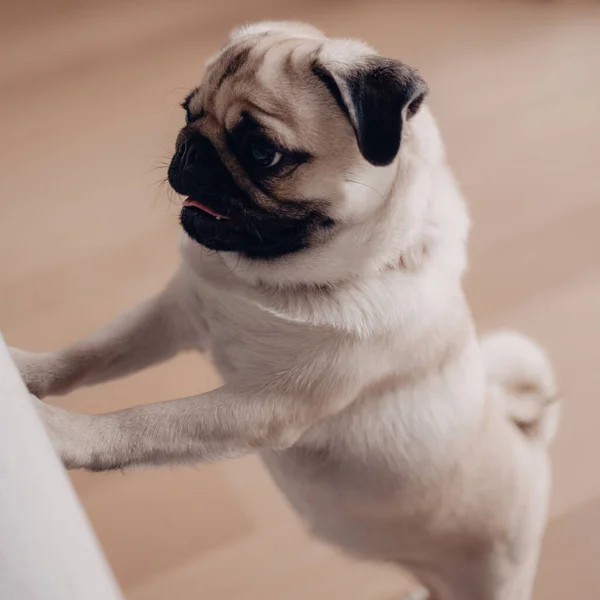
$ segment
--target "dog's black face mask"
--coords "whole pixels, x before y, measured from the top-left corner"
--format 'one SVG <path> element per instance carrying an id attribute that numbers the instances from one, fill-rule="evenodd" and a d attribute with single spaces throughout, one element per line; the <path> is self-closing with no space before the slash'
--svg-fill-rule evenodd
<path id="1" fill-rule="evenodd" d="M 203 135 L 186 127 L 180 136 L 175 154 L 169 167 L 168 178 L 170 184 L 177 193 L 187 197 L 181 212 L 181 224 L 188 235 L 195 241 L 212 250 L 235 252 L 252 259 L 273 259 L 309 247 L 312 233 L 318 228 L 331 226 L 332 221 L 316 210 L 302 204 L 286 202 L 278 211 L 276 198 L 270 197 L 273 208 L 266 209 L 255 201 L 250 194 L 240 188 L 223 162 L 211 141 Z M 275 159 L 284 163 L 282 156 L 267 145 L 252 142 L 252 160 L 264 169 L 269 168 Z M 256 173 L 248 166 L 249 178 L 260 187 L 260 178 L 255 177 Z M 239 149 L 236 154 L 244 167 L 243 149 Z M 245 132 L 240 132 L 241 140 L 249 139 Z M 260 193 L 265 194 L 269 192 L 261 185 Z M 234 135 L 231 144 L 236 145 Z"/>

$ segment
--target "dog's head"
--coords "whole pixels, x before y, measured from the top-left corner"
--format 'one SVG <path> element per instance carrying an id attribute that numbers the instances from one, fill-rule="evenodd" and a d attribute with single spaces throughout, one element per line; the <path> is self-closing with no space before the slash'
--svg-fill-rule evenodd
<path id="1" fill-rule="evenodd" d="M 169 183 L 185 199 L 180 221 L 189 236 L 203 246 L 257 262 L 269 262 L 330 244 L 339 233 L 368 221 L 382 207 L 396 179 L 403 135 L 420 109 L 428 88 L 416 71 L 398 61 L 378 56 L 371 48 L 359 42 L 329 39 L 312 27 L 291 23 L 261 23 L 234 30 L 221 53 L 209 62 L 202 83 L 183 102 L 187 123 L 180 132 L 169 171 Z"/>

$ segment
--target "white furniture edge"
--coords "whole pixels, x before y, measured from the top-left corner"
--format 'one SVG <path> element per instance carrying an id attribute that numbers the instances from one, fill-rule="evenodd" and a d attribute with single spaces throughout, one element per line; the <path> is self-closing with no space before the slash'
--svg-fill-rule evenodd
<path id="1" fill-rule="evenodd" d="M 0 335 L 0 598 L 4 600 L 123 600 L 121 594 L 66 472 L 56 455 L 32 404 L 27 391 Z"/>

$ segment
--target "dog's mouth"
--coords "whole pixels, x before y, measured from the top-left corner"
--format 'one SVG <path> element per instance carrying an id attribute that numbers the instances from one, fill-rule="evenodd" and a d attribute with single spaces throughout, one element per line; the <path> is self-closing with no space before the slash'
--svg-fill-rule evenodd
<path id="1" fill-rule="evenodd" d="M 194 208 L 199 210 L 214 218 L 216 221 L 223 220 L 230 220 L 230 217 L 219 213 L 202 203 L 188 196 L 183 203 L 183 208 Z"/>
<path id="2" fill-rule="evenodd" d="M 307 248 L 315 231 L 333 226 L 333 222 L 318 209 L 299 203 L 281 202 L 282 210 L 263 207 L 247 192 L 239 187 L 207 138 L 197 135 L 180 144 L 169 168 L 168 180 L 173 190 L 183 197 L 180 219 L 182 227 L 191 239 L 211 250 L 239 253 L 252 260 L 269 260 Z"/>
<path id="3" fill-rule="evenodd" d="M 231 202 L 231 209 L 225 204 L 220 213 L 216 209 L 189 196 L 183 201 L 180 219 L 181 225 L 190 238 L 211 250 L 240 253 L 251 259 L 274 259 L 304 249 L 309 245 L 312 233 L 317 229 L 330 227 L 333 222 L 316 212 L 293 218 L 288 218 L 252 208 L 241 208 L 237 202 Z"/>

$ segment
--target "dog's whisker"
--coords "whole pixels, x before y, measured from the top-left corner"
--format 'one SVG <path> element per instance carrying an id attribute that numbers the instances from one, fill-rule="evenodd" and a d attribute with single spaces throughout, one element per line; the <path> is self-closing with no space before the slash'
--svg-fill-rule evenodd
<path id="1" fill-rule="evenodd" d="M 349 183 L 357 184 L 372 190 L 373 191 L 378 194 L 381 198 L 385 200 L 385 196 L 378 190 L 372 186 L 367 184 L 363 182 L 358 181 L 346 178 L 345 181 Z"/>

